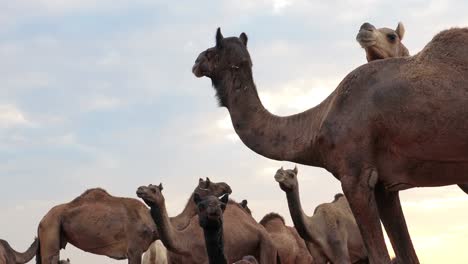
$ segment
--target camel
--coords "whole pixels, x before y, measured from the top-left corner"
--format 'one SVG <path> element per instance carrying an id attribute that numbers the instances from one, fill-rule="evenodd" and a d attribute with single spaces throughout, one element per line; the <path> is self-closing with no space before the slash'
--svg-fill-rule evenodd
<path id="1" fill-rule="evenodd" d="M 68 258 L 65 260 L 61 260 L 60 259 L 59 264 L 71 264 L 71 262 Z"/>
<path id="2" fill-rule="evenodd" d="M 201 198 L 209 195 L 220 196 L 226 194 L 231 194 L 232 191 L 229 185 L 223 182 L 212 182 L 207 176 L 206 181 L 200 178 L 198 184 L 192 193 L 187 202 L 182 212 L 178 215 L 174 217 L 170 217 L 171 224 L 175 226 L 175 229 L 182 230 L 188 226 L 191 220 L 197 213 L 197 209 L 195 204 L 193 201 L 193 197 L 196 192 Z M 159 240 L 152 243 L 149 248 L 144 254 L 143 259 L 143 264 L 163 264 L 167 263 L 167 250 L 164 246 Z"/>
<path id="3" fill-rule="evenodd" d="M 367 260 L 367 255 L 362 238 L 352 212 L 344 195 L 340 194 L 335 196 L 335 200 L 331 203 L 325 203 L 316 207 L 312 217 L 307 216 L 303 210 L 299 196 L 299 185 L 297 177 L 298 171 L 297 166 L 292 170 L 285 170 L 282 168 L 277 171 L 274 177 L 279 184 L 280 188 L 286 193 L 290 214 L 296 229 L 301 237 L 305 240 L 313 244 L 314 249 L 311 253 L 316 264 L 325 264 L 329 262 L 333 264 L 356 263 Z"/>
<path id="4" fill-rule="evenodd" d="M 196 60 L 192 70 L 196 77 L 206 76 L 212 80 L 220 106 L 226 107 L 229 112 L 234 129 L 245 145 L 255 152 L 268 158 L 324 168 L 340 181 L 362 234 L 371 264 L 389 264 L 390 258 L 385 243 L 380 219 L 385 227 L 399 262 L 410 264 L 419 263 L 407 227 L 399 198 L 399 191 L 415 187 L 429 187 L 468 183 L 468 134 L 464 132 L 468 122 L 468 98 L 465 94 L 468 86 L 468 28 L 454 28 L 438 33 L 417 55 L 375 61 L 362 65 L 348 74 L 331 94 L 318 105 L 301 113 L 285 117 L 276 116 L 267 111 L 262 104 L 253 80 L 251 59 L 247 47 L 248 36 L 243 32 L 239 37 L 224 38 L 219 28 L 216 34 L 216 45 L 201 53 Z"/>
<path id="5" fill-rule="evenodd" d="M 227 194 L 220 198 L 213 196 L 209 196 L 203 199 L 197 194 L 195 194 L 194 201 L 197 205 L 198 209 L 198 215 L 199 225 L 203 230 L 205 241 L 207 255 L 209 264 L 227 264 L 227 258 L 224 252 L 223 216 L 223 214 L 227 206 L 229 195 Z"/>
<path id="6" fill-rule="evenodd" d="M 284 218 L 280 215 L 276 213 L 270 213 L 265 215 L 260 222 L 261 225 L 263 225 L 272 238 L 276 247 L 278 251 L 279 258 L 282 264 L 309 264 L 313 262 L 311 254 L 310 254 L 305 242 L 299 235 L 296 230 L 292 227 L 286 226 Z"/>
<path id="7" fill-rule="evenodd" d="M 366 57 L 368 62 L 376 60 L 397 57 L 405 57 L 410 56 L 408 49 L 401 42 L 403 39 L 405 33 L 405 29 L 403 23 L 399 22 L 397 27 L 395 30 L 388 28 L 377 28 L 371 24 L 366 22 L 367 23 L 362 24 L 358 33 L 356 39 L 366 53 Z"/>
<path id="8" fill-rule="evenodd" d="M 165 203 L 165 199 L 161 192 L 163 188 L 161 183 L 159 186 L 149 184 L 149 186 L 142 186 L 137 189 L 137 196 L 141 198 L 151 209 L 151 214 L 156 224 L 161 240 L 168 251 L 168 263 L 182 263 L 193 264 L 206 263 L 208 259 L 205 252 L 205 243 L 203 237 L 203 231 L 198 223 L 198 216 L 194 217 L 188 227 L 183 230 L 179 230 L 175 229 L 168 218 Z M 266 230 L 260 225 L 242 208 L 235 201 L 229 200 L 227 207 L 224 213 L 224 223 L 223 228 L 226 253 L 229 263 L 236 261 L 247 255 L 253 255 L 260 259 L 260 264 L 276 263 L 277 252 Z"/>
<path id="9" fill-rule="evenodd" d="M 0 239 L 0 264 L 21 264 L 29 262 L 35 255 L 37 251 L 38 247 L 38 242 L 37 237 L 30 246 L 24 253 L 20 253 L 14 250 L 6 240 Z"/>
<path id="10" fill-rule="evenodd" d="M 400 22 L 395 30 L 387 28 L 381 28 L 377 29 L 371 24 L 366 22 L 361 26 L 356 38 L 357 41 L 366 52 L 366 57 L 368 62 L 380 59 L 384 59 L 398 57 L 406 57 L 410 55 L 406 47 L 401 42 L 405 33 L 404 25 Z M 459 188 L 467 194 L 468 194 L 468 184 L 458 184 Z"/>
<path id="11" fill-rule="evenodd" d="M 245 256 L 240 260 L 234 263 L 235 264 L 258 264 L 258 262 L 255 257 L 248 255 L 250 256 Z"/>
<path id="12" fill-rule="evenodd" d="M 127 259 L 130 264 L 140 264 L 142 254 L 154 240 L 159 238 L 156 227 L 147 207 L 141 202 L 133 198 L 114 197 L 101 188 L 96 188 L 88 190 L 70 202 L 53 207 L 42 219 L 38 228 L 38 234 L 40 246 L 36 259 L 38 263 L 58 263 L 60 249 L 65 247 L 68 242 L 80 249 L 94 254 L 105 255 L 114 259 Z"/>
<path id="13" fill-rule="evenodd" d="M 150 246 L 146 252 L 144 253 L 143 258 L 142 264 L 166 264 L 168 263 L 167 258 L 167 251 L 166 249 L 160 240 L 155 240 Z"/>

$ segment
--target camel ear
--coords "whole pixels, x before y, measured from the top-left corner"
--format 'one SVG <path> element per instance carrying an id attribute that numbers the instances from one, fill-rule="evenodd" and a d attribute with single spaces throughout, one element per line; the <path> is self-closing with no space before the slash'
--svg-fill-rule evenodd
<path id="1" fill-rule="evenodd" d="M 69 258 L 67 258 L 67 262 L 70 262 Z"/>
<path id="2" fill-rule="evenodd" d="M 206 187 L 207 187 L 211 184 L 211 180 L 207 177 L 206 178 Z"/>
<path id="3" fill-rule="evenodd" d="M 221 30 L 219 26 L 216 32 L 216 47 L 218 48 L 222 48 L 222 41 L 224 38 L 221 32 Z"/>
<path id="4" fill-rule="evenodd" d="M 284 171 L 283 165 L 280 169 L 280 171 Z"/>
<path id="5" fill-rule="evenodd" d="M 296 164 L 295 167 L 293 171 L 296 175 L 298 173 L 298 169 Z"/>
<path id="6" fill-rule="evenodd" d="M 199 183 L 203 182 L 203 179 L 201 178 L 199 178 Z"/>
<path id="7" fill-rule="evenodd" d="M 162 183 L 160 183 L 158 187 L 161 192 L 163 189 Z"/>
<path id="8" fill-rule="evenodd" d="M 247 35 L 243 32 L 242 32 L 239 37 L 242 43 L 246 46 L 247 46 L 248 39 Z"/>
<path id="9" fill-rule="evenodd" d="M 245 208 L 247 206 L 248 202 L 247 200 L 243 200 L 242 199 L 241 206 Z"/>
<path id="10" fill-rule="evenodd" d="M 405 29 L 403 23 L 401 22 L 399 22 L 397 27 L 396 30 L 395 30 L 401 41 L 403 38 L 405 33 Z"/>
<path id="11" fill-rule="evenodd" d="M 194 200 L 195 204 L 197 204 L 201 202 L 201 198 L 199 194 L 198 193 L 194 193 L 193 202 Z"/>

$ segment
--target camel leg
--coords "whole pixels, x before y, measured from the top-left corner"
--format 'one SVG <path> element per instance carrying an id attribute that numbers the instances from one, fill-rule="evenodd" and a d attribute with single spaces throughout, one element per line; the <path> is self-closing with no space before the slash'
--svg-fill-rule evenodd
<path id="1" fill-rule="evenodd" d="M 382 222 L 386 230 L 396 255 L 400 263 L 414 264 L 418 264 L 419 261 L 413 246 L 407 227 L 401 205 L 398 192 L 389 192 L 384 189 L 384 187 L 379 185 L 376 189 L 375 193 L 379 211 Z"/>
<path id="2" fill-rule="evenodd" d="M 320 252 L 316 247 L 317 246 L 308 243 L 307 246 L 311 255 L 312 255 L 313 261 L 314 264 L 327 264 L 327 257 Z"/>
<path id="3" fill-rule="evenodd" d="M 47 224 L 41 223 L 38 229 L 38 235 L 40 243 L 40 256 L 42 264 L 59 264 L 60 240 L 60 228 L 59 223 L 52 222 Z"/>
<path id="4" fill-rule="evenodd" d="M 141 254 L 134 254 L 136 255 L 128 256 L 128 264 L 141 264 L 142 260 L 142 258 Z"/>
<path id="5" fill-rule="evenodd" d="M 354 215 L 368 253 L 370 262 L 372 264 L 386 264 L 390 263 L 390 258 L 385 243 L 383 232 L 381 225 L 374 191 L 375 185 L 378 180 L 378 176 L 377 171 L 373 168 L 363 168 L 360 173 L 360 175 L 343 175 L 341 178 L 341 182 L 343 191 L 348 200 L 351 209 Z"/>
<path id="6" fill-rule="evenodd" d="M 277 257 L 278 255 L 277 250 L 268 234 L 263 234 L 260 243 L 260 255 L 259 253 L 260 258 L 259 263 L 262 264 L 277 264 Z"/>

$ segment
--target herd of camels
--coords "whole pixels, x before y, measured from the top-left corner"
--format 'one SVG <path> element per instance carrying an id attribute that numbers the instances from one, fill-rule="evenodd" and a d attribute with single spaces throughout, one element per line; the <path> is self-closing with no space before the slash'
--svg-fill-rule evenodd
<path id="1" fill-rule="evenodd" d="M 228 263 L 295 264 L 359 264 L 419 263 L 406 224 L 399 198 L 399 191 L 415 187 L 427 187 L 457 184 L 468 194 L 468 63 L 468 28 L 454 28 L 440 32 L 416 55 L 411 56 L 401 41 L 406 31 L 400 22 L 396 29 L 379 28 L 365 22 L 361 27 L 356 39 L 365 51 L 368 62 L 349 73 L 332 93 L 320 104 L 304 112 L 286 117 L 275 116 L 262 106 L 253 78 L 251 58 L 247 49 L 248 36 L 243 32 L 239 37 L 223 37 L 219 27 L 216 33 L 216 44 L 199 55 L 192 69 L 194 76 L 210 78 L 220 105 L 228 109 L 234 129 L 246 146 L 261 155 L 272 159 L 325 168 L 341 183 L 343 194 L 337 194 L 331 202 L 318 205 L 311 216 L 306 215 L 300 201 L 297 166 L 293 169 L 279 169 L 273 177 L 285 195 L 294 227 L 287 226 L 282 216 L 276 213 L 268 213 L 258 223 L 252 216 L 246 200 L 238 203 L 229 198 L 233 191 L 227 183 L 199 179 L 182 212 L 173 218 L 168 216 L 162 184 L 138 187 L 136 194 L 141 200 L 113 196 L 99 188 L 88 190 L 70 202 L 53 207 L 39 223 L 37 238 L 25 253 L 17 253 L 5 240 L 0 240 L 0 264 L 26 263 L 36 256 L 36 262 L 45 264 L 70 263 L 70 259 L 60 261 L 59 252 L 69 243 L 84 251 L 117 259 L 128 259 L 129 264 L 224 264 Z M 384 239 L 382 222 L 397 257 L 390 259 Z"/>

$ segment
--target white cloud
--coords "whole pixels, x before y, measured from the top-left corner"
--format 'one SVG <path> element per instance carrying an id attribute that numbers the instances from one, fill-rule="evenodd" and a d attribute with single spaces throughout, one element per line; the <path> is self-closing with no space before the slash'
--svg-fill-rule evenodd
<path id="1" fill-rule="evenodd" d="M 21 125 L 26 125 L 31 123 L 28 121 L 24 115 L 17 107 L 13 105 L 8 104 L 6 105 L 0 105 L 0 127 L 7 128 L 8 128 Z"/>

